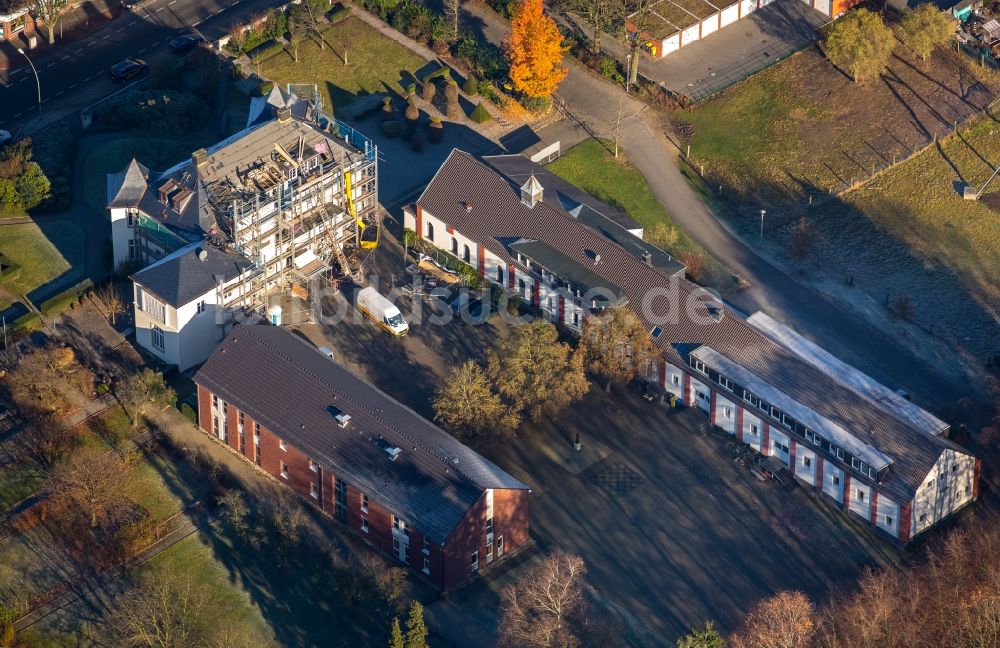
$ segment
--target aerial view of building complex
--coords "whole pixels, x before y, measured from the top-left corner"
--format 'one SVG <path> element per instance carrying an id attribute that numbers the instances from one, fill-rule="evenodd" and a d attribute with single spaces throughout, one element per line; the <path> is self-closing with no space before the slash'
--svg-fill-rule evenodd
<path id="1" fill-rule="evenodd" d="M 518 648 L 996 647 L 1000 596 L 1000 167 L 1000 5 L 990 1 L 708 0 L 442 0 L 0 0 L 0 646 Z"/>

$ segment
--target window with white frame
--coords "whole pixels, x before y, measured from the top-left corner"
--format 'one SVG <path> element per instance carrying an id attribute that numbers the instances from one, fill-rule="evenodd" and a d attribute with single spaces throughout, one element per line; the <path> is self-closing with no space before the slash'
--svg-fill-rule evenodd
<path id="1" fill-rule="evenodd" d="M 504 539 L 502 535 L 501 535 L 496 538 L 496 551 L 497 557 L 503 556 L 504 551 Z"/>
<path id="2" fill-rule="evenodd" d="M 890 526 L 892 526 L 894 521 L 892 517 L 888 515 L 884 515 L 884 521 L 885 525 Z"/>
<path id="3" fill-rule="evenodd" d="M 493 534 L 494 530 L 493 521 L 493 517 L 486 519 L 486 533 L 488 537 Z"/>
<path id="4" fill-rule="evenodd" d="M 196 305 L 196 314 L 200 314 L 205 312 L 206 308 L 206 301 L 204 300 L 200 300 Z"/>
<path id="5" fill-rule="evenodd" d="M 494 557 L 493 552 L 493 541 L 487 542 L 486 555 L 486 562 L 491 563 Z"/>
<path id="6" fill-rule="evenodd" d="M 729 379 L 723 376 L 719 376 L 719 380 L 718 381 L 721 386 L 731 392 L 734 390 L 734 383 Z"/>
<path id="7" fill-rule="evenodd" d="M 150 296 L 146 293 L 143 297 L 143 310 L 153 319 L 161 323 L 165 323 L 166 306 L 158 300 Z"/>
<path id="8" fill-rule="evenodd" d="M 474 573 L 478 572 L 479 566 L 479 556 L 478 550 L 473 552 L 470 556 L 470 560 L 471 570 Z"/>
<path id="9" fill-rule="evenodd" d="M 680 375 L 676 374 L 672 374 L 671 378 L 672 380 L 671 381 L 674 386 L 680 386 L 681 383 L 681 379 Z"/>
<path id="10" fill-rule="evenodd" d="M 362 499 L 361 510 L 367 513 L 369 510 L 369 499 L 367 494 L 362 494 Z"/>
<path id="11" fill-rule="evenodd" d="M 319 468 L 318 464 L 314 461 L 310 459 L 309 460 L 309 467 L 310 471 L 314 472 L 318 472 Z"/>
<path id="12" fill-rule="evenodd" d="M 319 499 L 320 493 L 320 489 L 318 484 L 313 481 L 310 485 L 310 495 L 315 499 Z"/>
<path id="13" fill-rule="evenodd" d="M 288 479 L 288 465 L 282 461 L 280 464 L 280 476 L 285 479 Z"/>
<path id="14" fill-rule="evenodd" d="M 803 456 L 802 461 L 803 466 L 809 468 L 807 467 L 811 467 L 812 463 L 812 458 L 808 456 Z"/>
<path id="15" fill-rule="evenodd" d="M 288 448 L 286 443 L 283 439 L 279 439 L 279 448 L 283 451 L 287 451 Z"/>
<path id="16" fill-rule="evenodd" d="M 707 366 L 701 361 L 697 359 L 692 359 L 692 365 L 695 370 L 703 374 L 707 375 Z"/>
<path id="17" fill-rule="evenodd" d="M 369 532 L 369 525 L 368 518 L 366 517 L 362 517 L 361 520 L 361 528 L 362 532 L 367 533 Z"/>
<path id="18" fill-rule="evenodd" d="M 423 566 L 422 570 L 424 573 L 429 575 L 431 570 L 430 565 L 430 557 L 426 555 L 423 558 Z"/>
<path id="19" fill-rule="evenodd" d="M 865 493 L 863 490 L 859 489 L 857 491 L 857 495 L 856 499 L 861 502 L 865 502 Z"/>
<path id="20" fill-rule="evenodd" d="M 423 539 L 422 549 L 422 553 L 426 555 L 429 555 L 431 546 L 429 540 L 426 538 Z"/>
<path id="21" fill-rule="evenodd" d="M 832 479 L 832 483 L 837 487 L 840 483 L 840 479 L 839 475 L 834 475 Z"/>
<path id="22" fill-rule="evenodd" d="M 754 436 L 757 436 L 759 432 L 759 428 L 757 424 L 751 422 L 750 427 L 750 434 Z"/>
<path id="23" fill-rule="evenodd" d="M 723 406 L 723 412 L 724 418 L 729 419 L 733 418 L 732 417 L 733 412 L 731 407 L 727 406 Z"/>
<path id="24" fill-rule="evenodd" d="M 151 328 L 151 342 L 154 348 L 164 351 L 165 349 L 165 340 L 164 331 L 157 326 L 153 325 Z"/>

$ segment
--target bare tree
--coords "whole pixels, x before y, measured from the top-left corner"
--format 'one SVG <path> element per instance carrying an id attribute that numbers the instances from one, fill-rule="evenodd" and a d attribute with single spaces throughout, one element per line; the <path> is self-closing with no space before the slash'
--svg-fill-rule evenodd
<path id="1" fill-rule="evenodd" d="M 130 418 L 133 426 L 138 425 L 141 416 L 149 406 L 156 406 L 165 407 L 174 401 L 175 395 L 172 389 L 167 386 L 161 374 L 147 368 L 138 373 L 124 376 L 115 382 L 114 393 Z"/>
<path id="2" fill-rule="evenodd" d="M 21 462 L 30 461 L 43 470 L 50 470 L 67 457 L 78 441 L 77 433 L 53 417 L 43 412 L 35 412 L 21 408 L 20 415 L 27 421 L 23 427 L 11 436 L 8 448 L 15 460 Z"/>
<path id="3" fill-rule="evenodd" d="M 604 32 L 611 30 L 623 18 L 626 6 L 621 0 L 564 0 L 563 5 L 567 10 L 580 16 L 592 28 L 592 51 L 596 54 L 601 53 L 601 38 Z"/>
<path id="4" fill-rule="evenodd" d="M 114 326 L 116 321 L 117 316 L 125 312 L 124 302 L 119 291 L 113 281 L 109 281 L 96 290 L 94 294 L 96 301 L 103 313 L 108 319 L 111 325 Z"/>
<path id="5" fill-rule="evenodd" d="M 60 13 L 67 5 L 67 0 L 35 0 L 32 9 L 34 14 L 45 23 L 48 35 L 49 45 L 55 44 L 55 26 Z"/>
<path id="6" fill-rule="evenodd" d="M 299 63 L 299 51 L 304 38 L 299 32 L 290 32 L 288 39 L 289 46 L 295 63 Z"/>
<path id="7" fill-rule="evenodd" d="M 89 518 L 91 528 L 96 528 L 102 513 L 111 502 L 121 498 L 130 467 L 133 463 L 133 457 L 123 457 L 114 451 L 102 452 L 94 448 L 77 452 L 65 462 L 56 467 L 46 487 L 46 491 L 52 500 L 75 506 Z"/>
<path id="8" fill-rule="evenodd" d="M 504 646 L 523 648 L 572 648 L 580 644 L 574 629 L 574 618 L 584 607 L 582 588 L 586 570 L 583 558 L 557 550 L 541 563 L 522 574 L 515 583 L 504 588 L 501 593 L 503 615 L 500 625 L 500 643 Z"/>
<path id="9" fill-rule="evenodd" d="M 452 41 L 458 38 L 459 32 L 460 0 L 442 0 L 443 7 L 442 12 L 446 23 L 448 27 L 448 40 Z"/>
<path id="10" fill-rule="evenodd" d="M 434 399 L 435 419 L 448 431 L 464 442 L 482 442 L 497 438 L 506 438 L 513 435 L 519 422 L 516 414 L 502 402 L 483 370 L 474 361 L 468 361 L 453 368 L 443 384 L 436 390 Z"/>
<path id="11" fill-rule="evenodd" d="M 622 12 L 625 16 L 627 28 L 625 34 L 629 50 L 629 57 L 626 78 L 626 89 L 630 88 L 637 83 L 638 71 L 644 32 L 648 29 L 652 21 L 653 15 L 651 10 L 653 4 L 658 0 L 623 0 L 623 7 Z"/>
<path id="12" fill-rule="evenodd" d="M 804 648 L 810 645 L 816 630 L 815 609 L 811 601 L 800 591 L 785 591 L 760 602 L 748 613 L 740 629 L 730 637 L 731 648 Z"/>
<path id="13" fill-rule="evenodd" d="M 115 611 L 112 617 L 112 626 L 116 632 L 120 645 L 138 648 L 176 648 L 207 644 L 206 612 L 211 609 L 212 601 L 206 589 L 195 587 L 190 578 L 184 578 L 171 574 L 162 574 L 155 578 L 147 577 L 117 598 Z"/>

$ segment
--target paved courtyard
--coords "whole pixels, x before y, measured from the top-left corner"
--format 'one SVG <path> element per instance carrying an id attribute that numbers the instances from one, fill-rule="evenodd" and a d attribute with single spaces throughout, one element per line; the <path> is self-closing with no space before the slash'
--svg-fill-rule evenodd
<path id="1" fill-rule="evenodd" d="M 593 600 L 619 617 L 631 646 L 661 645 L 710 618 L 729 631 L 756 600 L 786 588 L 800 588 L 818 600 L 835 584 L 852 582 L 863 565 L 900 561 L 901 553 L 854 524 L 832 506 L 815 500 L 804 486 L 785 491 L 773 482 L 759 483 L 746 468 L 733 463 L 726 450 L 727 435 L 709 429 L 707 418 L 699 409 L 668 413 L 664 407 L 643 401 L 634 389 L 617 387 L 611 396 L 594 387 L 586 399 L 556 421 L 524 426 L 515 442 L 486 454 L 532 488 L 532 536 L 544 552 L 557 546 L 585 557 Z M 504 326 L 453 323 L 437 326 L 411 321 L 411 334 L 397 339 L 361 320 L 329 325 L 307 325 L 299 328 L 317 344 L 331 346 L 338 358 L 423 415 L 433 417 L 430 401 L 434 388 L 451 366 L 469 357 L 479 359 Z M 489 629 L 498 600 L 496 583 L 479 582 L 454 599 L 471 617 Z M 398 264 L 401 251 L 392 241 L 380 248 L 375 266 L 385 279 Z M 406 296 L 396 301 L 410 320 L 412 301 Z M 571 440 L 580 432 L 584 450 L 574 453 Z"/>

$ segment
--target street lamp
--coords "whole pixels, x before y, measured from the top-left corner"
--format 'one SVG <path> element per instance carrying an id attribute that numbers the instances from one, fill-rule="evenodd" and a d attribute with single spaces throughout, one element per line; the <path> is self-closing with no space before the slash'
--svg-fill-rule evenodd
<path id="1" fill-rule="evenodd" d="M 763 236 L 764 220 L 764 218 L 766 214 L 766 210 L 762 209 L 760 211 L 761 220 L 760 229 L 760 238 L 764 237 Z"/>
<path id="2" fill-rule="evenodd" d="M 41 116 L 42 112 L 42 101 L 40 81 L 36 68 L 30 58 L 24 50 L 24 48 L 17 48 L 17 52 L 23 55 L 29 63 L 36 79 L 37 97 L 39 115 Z"/>

